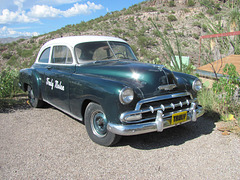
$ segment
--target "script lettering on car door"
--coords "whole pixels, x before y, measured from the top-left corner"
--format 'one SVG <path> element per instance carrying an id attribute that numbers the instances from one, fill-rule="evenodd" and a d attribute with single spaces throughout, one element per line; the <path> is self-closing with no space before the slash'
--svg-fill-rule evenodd
<path id="1" fill-rule="evenodd" d="M 46 85 L 50 86 L 52 91 L 54 88 L 57 89 L 64 91 L 64 86 L 62 85 L 62 81 L 55 80 L 55 82 L 52 78 L 51 81 L 49 77 L 47 77 L 46 80 Z"/>

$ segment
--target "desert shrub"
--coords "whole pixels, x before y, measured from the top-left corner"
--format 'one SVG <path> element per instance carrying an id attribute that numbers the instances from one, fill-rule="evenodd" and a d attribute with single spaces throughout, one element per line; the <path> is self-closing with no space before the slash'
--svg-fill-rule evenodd
<path id="1" fill-rule="evenodd" d="M 169 3 L 169 7 L 175 7 L 176 6 L 174 0 L 170 0 Z"/>
<path id="2" fill-rule="evenodd" d="M 215 113 L 219 114 L 222 120 L 226 120 L 229 114 L 233 114 L 236 118 L 240 119 L 239 112 L 240 107 L 239 96 L 239 85 L 240 87 L 239 75 L 236 71 L 236 70 L 235 66 L 231 64 L 227 64 L 224 68 L 224 73 L 227 73 L 217 81 L 213 82 L 213 86 L 211 89 L 207 88 L 205 88 L 198 94 L 198 98 L 199 102 L 203 107 L 206 113 L 210 115 Z"/>
<path id="3" fill-rule="evenodd" d="M 189 47 L 189 44 L 186 42 L 182 42 L 182 45 L 185 47 Z"/>
<path id="4" fill-rule="evenodd" d="M 5 53 L 4 54 L 3 52 L 2 57 L 6 59 L 10 59 L 12 57 L 12 53 L 8 52 Z"/>
<path id="5" fill-rule="evenodd" d="M 207 10 L 206 12 L 211 15 L 213 15 L 219 12 L 220 10 L 221 12 L 221 8 L 219 3 L 215 3 L 213 0 L 201 0 L 200 3 L 200 5 L 204 6 L 208 9 Z"/>
<path id="6" fill-rule="evenodd" d="M 178 21 L 177 20 L 176 16 L 172 15 L 170 15 L 167 17 L 170 22 L 174 21 Z"/>
<path id="7" fill-rule="evenodd" d="M 164 30 L 168 31 L 173 30 L 173 29 L 172 25 L 168 24 L 165 24 L 165 26 Z"/>
<path id="8" fill-rule="evenodd" d="M 179 37 L 184 37 L 184 33 L 182 32 L 178 32 L 175 34 Z"/>
<path id="9" fill-rule="evenodd" d="M 18 76 L 19 74 L 17 70 L 16 69 L 12 69 L 9 67 L 7 67 L 1 72 L 0 77 L 0 97 L 2 98 L 7 97 L 11 97 L 16 94 L 16 93 L 20 91 L 19 87 L 18 86 Z"/>
<path id="10" fill-rule="evenodd" d="M 11 58 L 7 61 L 7 65 L 16 67 L 18 65 L 17 61 L 17 57 L 15 55 L 11 56 Z"/>
<path id="11" fill-rule="evenodd" d="M 201 23 L 199 21 L 195 21 L 193 24 L 193 26 L 201 28 Z"/>
<path id="12" fill-rule="evenodd" d="M 205 16 L 201 11 L 199 14 L 195 15 L 195 19 L 201 19 L 205 18 Z"/>
<path id="13" fill-rule="evenodd" d="M 202 25 L 202 29 L 204 32 L 208 32 L 208 26 L 205 24 Z"/>
<path id="14" fill-rule="evenodd" d="M 187 6 L 190 7 L 191 7 L 195 6 L 196 2 L 193 0 L 188 0 L 187 2 Z"/>
<path id="15" fill-rule="evenodd" d="M 144 47 L 147 48 L 145 47 L 155 46 L 157 43 L 158 42 L 153 39 L 149 37 L 143 36 L 139 36 L 138 38 L 138 42 L 137 40 L 139 46 L 140 46 L 144 48 Z"/>
<path id="16" fill-rule="evenodd" d="M 191 11 L 187 8 L 185 8 L 182 10 L 186 13 L 189 13 Z"/>
<path id="17" fill-rule="evenodd" d="M 216 93 L 221 94 L 222 94 L 222 97 L 223 103 L 228 103 L 228 104 L 234 101 L 234 95 L 236 91 L 240 86 L 240 81 L 239 79 L 240 77 L 237 71 L 236 72 L 236 67 L 232 64 L 226 64 L 223 70 L 224 73 L 224 77 L 218 78 L 220 79 L 213 84 L 213 89 Z"/>
<path id="18" fill-rule="evenodd" d="M 163 13 L 166 11 L 163 9 L 161 9 L 160 12 Z"/>
<path id="19" fill-rule="evenodd" d="M 22 38 L 18 40 L 17 39 L 17 43 L 20 43 L 26 40 Z"/>
<path id="20" fill-rule="evenodd" d="M 145 10 L 147 12 L 152 12 L 157 11 L 157 8 L 153 7 L 146 7 Z"/>
<path id="21" fill-rule="evenodd" d="M 199 39 L 199 35 L 195 33 L 193 33 L 193 38 L 197 39 L 198 40 Z"/>

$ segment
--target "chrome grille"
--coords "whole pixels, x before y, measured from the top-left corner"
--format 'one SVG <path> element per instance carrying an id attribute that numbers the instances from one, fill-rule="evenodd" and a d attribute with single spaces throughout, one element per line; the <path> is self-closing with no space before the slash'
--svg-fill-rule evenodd
<path id="1" fill-rule="evenodd" d="M 144 99 L 140 101 L 137 103 L 134 111 L 127 112 L 122 114 L 120 118 L 122 122 L 132 123 L 136 123 L 149 121 L 154 120 L 156 119 L 156 115 L 158 110 L 162 110 L 164 114 L 164 117 L 168 117 L 172 115 L 174 113 L 182 111 L 189 111 L 192 102 L 196 102 L 197 100 L 192 98 L 192 97 L 191 93 L 187 92 L 182 92 L 184 93 L 180 93 L 172 94 Z M 134 120 L 130 121 L 126 120 L 128 117 L 137 115 L 141 114 L 142 118 L 138 120 Z"/>

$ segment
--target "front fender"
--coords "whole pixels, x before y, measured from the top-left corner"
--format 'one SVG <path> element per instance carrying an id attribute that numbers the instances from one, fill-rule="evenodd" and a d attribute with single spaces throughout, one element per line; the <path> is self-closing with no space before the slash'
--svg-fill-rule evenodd
<path id="1" fill-rule="evenodd" d="M 73 74 L 69 81 L 70 85 L 70 96 L 69 94 L 70 107 L 72 114 L 73 114 L 81 119 L 83 118 L 84 112 L 81 112 L 83 108 L 82 107 L 84 103 L 84 102 L 89 101 L 88 102 L 92 101 L 97 103 L 101 105 L 109 121 L 114 122 L 118 122 L 120 114 L 124 111 L 123 105 L 120 103 L 119 98 L 119 93 L 121 90 L 125 85 L 120 82 L 118 82 L 106 79 L 98 78 L 89 76 Z"/>
<path id="2" fill-rule="evenodd" d="M 197 94 L 194 90 L 193 92 L 192 86 L 193 82 L 198 78 L 195 76 L 179 72 L 173 72 L 173 73 L 176 78 L 178 82 L 178 85 L 181 86 L 185 86 L 185 88 L 186 90 L 191 92 L 194 97 L 198 96 L 197 95 Z"/>
<path id="3" fill-rule="evenodd" d="M 26 68 L 28 69 L 24 69 L 20 70 L 19 77 L 19 85 L 22 90 L 26 92 L 27 90 L 28 85 L 32 87 L 33 89 L 34 96 L 40 98 L 41 100 L 41 89 L 40 91 L 41 83 L 41 79 L 38 73 L 32 68 Z"/>

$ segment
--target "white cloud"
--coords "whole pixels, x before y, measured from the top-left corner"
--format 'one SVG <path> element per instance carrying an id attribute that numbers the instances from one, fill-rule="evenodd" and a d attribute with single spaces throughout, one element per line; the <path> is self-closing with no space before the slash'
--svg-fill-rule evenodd
<path id="1" fill-rule="evenodd" d="M 35 5 L 27 12 L 23 10 L 22 11 L 24 1 L 26 0 L 15 0 L 14 3 L 18 8 L 19 9 L 15 12 L 7 10 L 9 9 L 4 9 L 0 15 L 0 24 L 4 24 L 19 23 L 24 23 L 39 22 L 41 18 L 48 18 L 65 17 L 69 17 L 76 16 L 82 14 L 89 14 L 94 11 L 97 10 L 103 9 L 103 7 L 101 4 L 97 4 L 88 1 L 87 3 L 81 4 L 76 3 L 70 8 L 64 11 L 60 9 L 55 8 L 51 6 L 45 5 Z M 68 0 L 70 1 L 62 0 L 54 0 L 54 2 L 62 3 L 71 2 L 76 2 L 80 0 Z"/>
<path id="2" fill-rule="evenodd" d="M 38 20 L 38 19 L 30 17 L 25 14 L 25 11 L 19 12 L 18 11 L 16 12 L 9 11 L 8 9 L 4 9 L 2 12 L 2 14 L 0 16 L 0 24 L 8 24 L 16 22 L 22 22 L 26 23 L 39 21 Z"/>
<path id="3" fill-rule="evenodd" d="M 2 26 L 4 27 L 0 28 L 0 37 L 11 37 L 26 36 L 37 36 L 40 34 L 37 32 L 23 32 L 15 31 L 15 30 L 11 28 L 7 28 L 6 26 Z"/>
<path id="4" fill-rule="evenodd" d="M 57 17 L 61 14 L 61 10 L 51 7 L 53 6 L 41 5 L 36 5 L 34 6 L 33 6 L 28 14 L 29 17 L 41 18 L 45 18 L 49 17 L 54 18 L 52 17 Z"/>
<path id="5" fill-rule="evenodd" d="M 62 15 L 65 17 L 69 17 L 74 16 L 81 14 L 87 14 L 91 13 L 91 10 L 98 10 L 103 8 L 103 6 L 101 4 L 97 5 L 94 3 L 92 3 L 88 1 L 86 5 L 86 2 L 85 4 L 81 4 L 75 3 L 73 7 L 65 11 L 62 11 Z"/>
<path id="6" fill-rule="evenodd" d="M 34 4 L 39 4 L 52 5 L 56 5 L 67 4 L 71 4 L 83 1 L 84 0 L 39 0 L 34 2 L 37 2 Z"/>
<path id="7" fill-rule="evenodd" d="M 50 17 L 50 18 L 63 16 L 66 17 L 70 17 L 82 14 L 88 14 L 96 10 L 102 9 L 103 7 L 101 4 L 97 5 L 88 1 L 87 3 L 83 4 L 79 4 L 77 3 L 73 5 L 74 6 L 70 8 L 65 11 L 63 11 L 59 9 L 53 8 L 52 6 L 42 5 L 37 5 L 33 6 L 28 14 L 30 17 L 39 18 L 45 18 Z"/>
<path id="8" fill-rule="evenodd" d="M 18 11 L 21 11 L 23 7 L 23 4 L 25 0 L 14 0 L 14 4 L 18 7 Z"/>
<path id="9" fill-rule="evenodd" d="M 94 3 L 92 3 L 88 1 L 86 5 L 86 2 L 85 4 L 81 4 L 75 3 L 73 7 L 65 11 L 62 11 L 62 15 L 65 17 L 70 17 L 75 16 L 81 14 L 89 14 L 93 11 L 103 9 L 103 6 L 101 4 L 97 5 Z"/>

